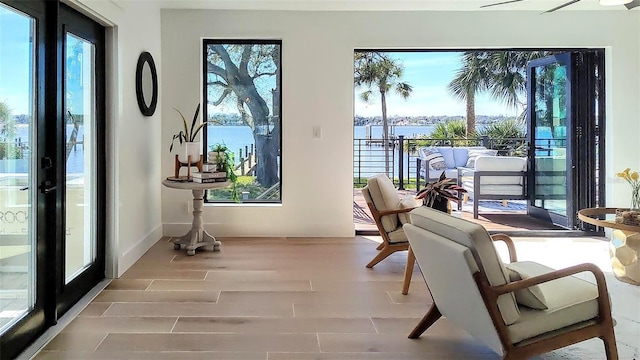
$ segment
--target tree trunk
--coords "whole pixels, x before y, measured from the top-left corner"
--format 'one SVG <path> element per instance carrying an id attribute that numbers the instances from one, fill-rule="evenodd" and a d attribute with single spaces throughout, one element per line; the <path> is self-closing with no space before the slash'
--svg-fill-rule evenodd
<path id="1" fill-rule="evenodd" d="M 389 140 L 388 123 L 387 116 L 386 99 L 385 92 L 382 90 L 380 91 L 381 95 L 382 117 L 382 123 L 383 127 L 382 132 L 382 137 L 383 145 L 385 160 L 385 173 L 388 177 L 390 173 L 389 162 Z"/>
<path id="2" fill-rule="evenodd" d="M 475 111 L 475 92 L 471 91 L 466 98 L 466 114 L 467 118 L 466 135 L 468 139 L 475 131 L 476 124 Z"/>
<path id="3" fill-rule="evenodd" d="M 279 139 L 279 125 L 272 134 L 268 134 L 268 128 L 265 134 L 259 133 L 260 129 L 268 125 L 268 108 L 262 99 L 256 92 L 255 101 L 251 101 L 247 103 L 253 119 L 254 125 L 252 129 L 255 143 L 256 161 L 256 178 L 258 183 L 265 187 L 269 187 L 279 181 L 278 176 L 278 168 L 277 160 L 280 142 Z"/>
<path id="4" fill-rule="evenodd" d="M 276 136 L 260 135 L 254 132 L 254 137 L 256 145 L 256 177 L 258 182 L 263 186 L 267 188 L 271 186 L 279 181 L 278 174 L 278 152 L 279 142 Z"/>

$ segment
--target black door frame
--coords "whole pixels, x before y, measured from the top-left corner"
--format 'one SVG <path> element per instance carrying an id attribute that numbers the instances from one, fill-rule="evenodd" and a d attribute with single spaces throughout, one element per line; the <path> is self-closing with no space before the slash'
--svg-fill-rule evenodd
<path id="1" fill-rule="evenodd" d="M 96 191 L 98 195 L 96 199 L 96 208 L 97 226 L 95 235 L 97 243 L 96 261 L 65 286 L 64 266 L 58 266 L 56 277 L 58 282 L 59 296 L 56 310 L 58 314 L 63 314 L 101 280 L 105 278 L 105 207 L 106 203 L 105 164 L 105 86 L 105 47 L 104 28 L 80 13 L 63 4 L 60 4 L 59 39 L 58 44 L 62 62 L 60 67 L 63 80 L 66 56 L 66 33 L 69 32 L 82 37 L 95 45 L 95 104 L 96 126 L 95 131 L 97 135 L 93 141 L 96 148 Z M 61 212 L 66 208 L 64 196 L 66 192 L 66 165 L 65 161 L 61 161 L 57 168 L 58 174 L 58 187 L 62 202 Z M 59 102 L 60 106 L 58 117 L 61 128 L 65 129 L 65 110 L 64 97 Z M 56 258 L 61 260 L 65 265 L 65 247 L 64 240 L 58 243 L 60 247 L 56 249 Z M 65 144 L 65 131 L 58 131 L 59 144 Z M 58 146 L 59 156 L 61 160 L 65 158 L 65 146 Z M 59 81 L 60 90 L 57 94 L 65 94 L 64 81 Z M 63 215 L 60 230 L 67 228 Z M 64 233 L 61 233 L 62 239 L 65 239 Z"/>
<path id="2" fill-rule="evenodd" d="M 105 277 L 106 182 L 105 171 L 105 43 L 103 27 L 57 0 L 35 0 L 31 1 L 9 0 L 0 0 L 4 4 L 34 18 L 36 22 L 35 33 L 35 118 L 32 123 L 37 127 L 37 153 L 33 160 L 38 162 L 35 184 L 40 184 L 32 196 L 37 197 L 37 210 L 35 222 L 36 239 L 35 250 L 35 302 L 33 310 L 0 335 L 0 360 L 13 359 L 48 328 L 56 324 L 59 318 Z M 66 286 L 64 277 L 65 241 L 64 211 L 65 207 L 65 174 L 64 93 L 64 37 L 66 29 L 73 29 L 73 32 L 96 44 L 96 139 L 96 210 L 97 222 L 96 233 L 98 246 L 94 263 Z M 88 33 L 82 29 L 92 28 Z"/>
<path id="3" fill-rule="evenodd" d="M 53 249 L 58 240 L 57 231 L 52 234 L 47 234 L 47 229 L 56 229 L 55 216 L 45 216 L 54 213 L 56 206 L 56 199 L 55 192 L 46 194 L 32 190 L 33 196 L 37 197 L 37 207 L 34 227 L 36 240 L 35 247 L 32 251 L 36 252 L 35 261 L 35 293 L 33 309 L 0 336 L 0 359 L 12 359 L 35 338 L 41 334 L 46 328 L 55 324 L 54 311 L 51 312 L 52 296 L 55 300 L 55 287 L 51 276 Z M 43 159 L 55 150 L 55 142 L 44 136 L 50 131 L 56 131 L 45 120 L 55 106 L 55 101 L 46 96 L 52 81 L 46 76 L 55 66 L 55 56 L 50 60 L 49 52 L 45 50 L 46 45 L 55 41 L 55 30 L 50 29 L 56 24 L 48 19 L 57 19 L 57 5 L 47 2 L 28 2 L 16 0 L 1 1 L 12 8 L 28 15 L 35 19 L 35 37 L 34 41 L 35 99 L 36 108 L 33 114 L 36 118 L 32 122 L 37 128 L 38 143 L 36 159 Z M 30 185 L 55 181 L 55 168 L 48 164 L 40 163 L 36 174 L 31 175 L 37 178 Z M 45 235 L 49 238 L 53 238 L 51 242 L 45 241 Z"/>

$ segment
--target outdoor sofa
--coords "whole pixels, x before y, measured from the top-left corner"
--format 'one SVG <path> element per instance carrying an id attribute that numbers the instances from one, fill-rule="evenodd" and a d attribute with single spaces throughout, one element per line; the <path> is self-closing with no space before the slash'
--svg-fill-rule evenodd
<path id="1" fill-rule="evenodd" d="M 457 175 L 457 167 L 466 167 L 473 168 L 476 157 L 483 156 L 493 156 L 497 155 L 497 150 L 489 149 L 483 146 L 462 147 L 442 146 L 424 147 L 418 149 L 417 167 L 418 179 L 418 187 L 421 178 L 428 182 L 436 181 L 444 171 L 447 178 L 455 179 Z"/>

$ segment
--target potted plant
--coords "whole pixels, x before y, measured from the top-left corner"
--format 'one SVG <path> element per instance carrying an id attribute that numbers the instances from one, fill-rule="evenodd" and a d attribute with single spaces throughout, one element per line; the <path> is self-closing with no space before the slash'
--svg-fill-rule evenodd
<path id="1" fill-rule="evenodd" d="M 208 155 L 208 162 L 212 162 L 216 164 L 217 171 L 226 172 L 227 179 L 232 182 L 232 198 L 235 202 L 239 202 L 239 196 L 237 186 L 237 176 L 235 173 L 235 164 L 234 155 L 224 143 L 218 143 L 212 146 L 211 145 Z"/>
<path id="2" fill-rule="evenodd" d="M 458 197 L 460 193 L 466 193 L 466 190 L 458 185 L 455 179 L 447 178 L 444 170 L 437 181 L 427 183 L 424 189 L 420 190 L 416 195 L 416 199 L 422 199 L 423 205 L 445 212 L 449 213 L 449 201 L 459 202 L 459 198 Z"/>
<path id="3" fill-rule="evenodd" d="M 183 123 L 183 129 L 176 134 L 173 135 L 172 142 L 170 148 L 170 152 L 172 151 L 176 140 L 178 140 L 181 147 L 184 142 L 185 146 L 184 151 L 178 153 L 178 157 L 179 161 L 184 163 L 188 162 L 188 156 L 191 155 L 191 162 L 194 163 L 199 161 L 201 153 L 200 141 L 196 141 L 199 132 L 207 122 L 206 120 L 198 125 L 198 117 L 200 110 L 200 104 L 198 104 L 190 126 L 189 125 L 184 115 L 179 110 L 174 108 L 178 113 L 182 119 Z"/>
<path id="4" fill-rule="evenodd" d="M 208 155 L 208 163 L 216 164 L 217 171 L 225 171 L 226 165 L 226 160 L 229 156 L 227 155 L 234 156 L 229 151 L 228 147 L 223 143 L 218 143 L 212 146 L 211 145 Z"/>

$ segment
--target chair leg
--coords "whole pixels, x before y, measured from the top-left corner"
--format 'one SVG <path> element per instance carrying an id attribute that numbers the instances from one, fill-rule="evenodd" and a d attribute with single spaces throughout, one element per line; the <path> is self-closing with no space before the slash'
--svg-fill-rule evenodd
<path id="1" fill-rule="evenodd" d="M 406 267 L 405 266 L 404 281 L 402 291 L 402 295 L 407 295 L 409 290 L 410 285 L 415 262 L 415 256 L 413 252 L 411 247 L 409 247 L 408 252 Z"/>
<path id="2" fill-rule="evenodd" d="M 377 246 L 376 250 L 381 250 L 383 247 L 384 249 L 385 243 L 383 243 L 385 242 L 381 243 Z"/>
<path id="3" fill-rule="evenodd" d="M 605 351 L 607 360 L 617 360 L 619 359 L 618 355 L 616 342 L 615 340 L 615 336 L 612 331 L 610 334 L 607 334 L 601 337 L 604 343 Z"/>
<path id="4" fill-rule="evenodd" d="M 478 199 L 474 198 L 473 203 L 473 215 L 474 219 L 478 219 L 478 208 L 479 204 L 478 203 Z"/>
<path id="5" fill-rule="evenodd" d="M 389 247 L 384 247 L 366 266 L 367 268 L 371 268 L 384 259 L 396 251 L 399 251 L 396 249 L 389 249 Z"/>
<path id="6" fill-rule="evenodd" d="M 419 337 L 432 325 L 442 316 L 435 303 L 433 303 L 431 307 L 427 313 L 414 329 L 412 331 L 407 338 L 414 339 Z"/>

